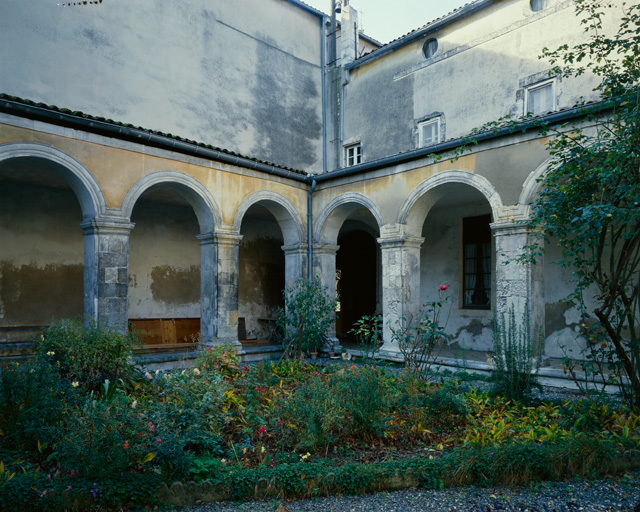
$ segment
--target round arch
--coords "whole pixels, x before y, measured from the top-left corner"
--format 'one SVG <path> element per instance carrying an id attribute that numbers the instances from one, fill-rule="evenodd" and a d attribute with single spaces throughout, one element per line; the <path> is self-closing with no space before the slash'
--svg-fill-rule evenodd
<path id="1" fill-rule="evenodd" d="M 525 206 L 529 211 L 531 204 L 540 190 L 541 186 L 539 180 L 547 173 L 551 159 L 547 159 L 533 171 L 529 175 L 524 182 L 521 193 L 518 200 L 519 204 Z M 529 212 L 527 210 L 527 218 Z"/>
<path id="2" fill-rule="evenodd" d="M 187 200 L 194 210 L 200 226 L 201 233 L 208 233 L 213 232 L 215 227 L 222 224 L 222 219 L 219 208 L 210 192 L 196 179 L 186 174 L 175 171 L 154 171 L 137 180 L 126 193 L 121 206 L 121 212 L 130 220 L 135 205 L 141 194 L 151 187 L 160 184 L 172 187 Z"/>
<path id="3" fill-rule="evenodd" d="M 358 208 L 363 207 L 367 209 L 373 216 L 379 229 L 384 225 L 384 220 L 379 208 L 372 200 L 363 194 L 350 192 L 341 195 L 333 200 L 322 210 L 318 216 L 314 233 L 314 240 L 321 243 L 336 244 L 339 232 L 344 222 L 351 213 Z"/>
<path id="4" fill-rule="evenodd" d="M 23 141 L 0 144 L 0 162 L 16 158 L 34 158 L 55 164 L 47 168 L 68 182 L 79 201 L 84 221 L 98 217 L 106 213 L 106 201 L 99 183 L 89 170 L 82 164 L 69 155 L 54 147 L 40 143 Z"/>
<path id="5" fill-rule="evenodd" d="M 262 190 L 253 193 L 246 197 L 239 205 L 234 216 L 233 223 L 234 230 L 239 233 L 244 216 L 251 206 L 259 204 L 267 209 L 275 218 L 279 225 L 283 235 L 285 245 L 290 245 L 300 243 L 305 238 L 305 227 L 298 212 L 290 201 L 282 195 L 271 191 Z"/>
<path id="6" fill-rule="evenodd" d="M 420 236 L 423 224 L 430 209 L 447 191 L 441 187 L 446 185 L 457 184 L 467 185 L 480 192 L 489 202 L 492 212 L 493 219 L 499 218 L 502 207 L 502 201 L 494 186 L 484 177 L 466 171 L 452 170 L 439 173 L 429 178 L 417 186 L 404 201 L 399 211 L 398 224 L 407 224 L 408 230 L 407 235 Z"/>

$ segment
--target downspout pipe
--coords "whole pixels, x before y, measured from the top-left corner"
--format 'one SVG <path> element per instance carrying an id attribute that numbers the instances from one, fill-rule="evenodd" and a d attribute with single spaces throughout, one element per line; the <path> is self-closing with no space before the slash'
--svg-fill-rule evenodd
<path id="1" fill-rule="evenodd" d="M 308 245 L 307 256 L 307 279 L 311 282 L 313 275 L 313 235 L 312 231 L 313 227 L 312 204 L 312 195 L 316 187 L 316 180 L 313 178 L 310 188 L 308 192 L 307 203 L 307 241 Z"/>

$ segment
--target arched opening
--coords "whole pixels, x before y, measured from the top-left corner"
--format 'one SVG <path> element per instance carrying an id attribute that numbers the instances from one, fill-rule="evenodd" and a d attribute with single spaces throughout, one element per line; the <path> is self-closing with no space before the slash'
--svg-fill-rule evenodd
<path id="1" fill-rule="evenodd" d="M 188 190 L 182 185 L 159 183 L 148 188 L 138 197 L 132 210 L 131 221 L 136 225 L 131 232 L 129 246 L 129 287 L 128 316 L 133 327 L 144 332 L 143 341 L 148 347 L 167 348 L 173 345 L 180 345 L 194 343 L 200 330 L 201 263 L 199 242 L 197 238 L 200 228 L 197 216 L 185 195 Z"/>
<path id="2" fill-rule="evenodd" d="M 63 318 L 83 318 L 84 237 L 80 224 L 89 212 L 83 212 L 79 199 L 70 182 L 72 172 L 56 161 L 33 156 L 0 159 L 0 341 L 23 341 L 29 337 L 29 331 L 51 321 Z"/>
<path id="3" fill-rule="evenodd" d="M 424 201 L 430 203 L 422 228 L 421 235 L 424 239 L 420 253 L 420 305 L 438 300 L 440 285 L 445 284 L 449 287 L 444 294 L 450 302 L 444 306 L 446 310 L 441 316 L 441 323 L 448 318 L 446 330 L 450 337 L 449 343 L 450 347 L 479 351 L 492 350 L 491 326 L 495 301 L 495 248 L 491 230 L 492 212 L 490 204 L 481 192 L 467 184 L 457 183 L 445 183 L 426 193 Z"/>
<path id="4" fill-rule="evenodd" d="M 358 229 L 353 231 L 347 231 L 339 236 L 338 243 L 340 247 L 336 255 L 336 270 L 337 292 L 339 299 L 339 309 L 336 320 L 336 332 L 338 337 L 350 341 L 356 341 L 350 332 L 355 322 L 365 315 L 374 315 L 378 310 L 378 287 L 379 261 L 377 244 L 373 235 L 366 231 Z"/>
<path id="5" fill-rule="evenodd" d="M 270 208 L 274 206 L 265 200 L 253 205 L 248 208 L 242 219 L 240 231 L 242 238 L 239 249 L 238 338 L 243 343 L 259 343 L 276 340 L 275 331 L 279 308 L 284 306 L 282 293 L 285 286 L 285 255 L 282 248 L 285 242 L 281 228 Z"/>

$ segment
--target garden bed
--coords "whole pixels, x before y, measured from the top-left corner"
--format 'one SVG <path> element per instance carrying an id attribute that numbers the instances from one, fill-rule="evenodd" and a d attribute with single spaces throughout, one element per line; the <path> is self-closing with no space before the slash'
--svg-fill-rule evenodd
<path id="1" fill-rule="evenodd" d="M 0 399 L 5 408 L 0 421 L 0 508 L 29 510 L 104 509 L 160 503 L 183 505 L 214 500 L 239 500 L 261 498 L 298 498 L 419 487 L 430 489 L 462 485 L 509 485 L 570 477 L 623 474 L 640 463 L 640 416 L 605 397 L 597 401 L 573 394 L 570 400 L 557 395 L 550 401 L 539 395 L 523 403 L 491 393 L 492 381 L 471 382 L 466 376 L 428 376 L 401 368 L 345 363 L 313 364 L 293 359 L 252 364 L 240 363 L 233 348 L 221 346 L 204 352 L 189 367 L 171 371 L 141 371 L 130 366 L 126 344 L 116 335 L 65 324 L 48 329 L 37 348 L 39 356 L 26 365 L 5 365 L 1 374 Z"/>

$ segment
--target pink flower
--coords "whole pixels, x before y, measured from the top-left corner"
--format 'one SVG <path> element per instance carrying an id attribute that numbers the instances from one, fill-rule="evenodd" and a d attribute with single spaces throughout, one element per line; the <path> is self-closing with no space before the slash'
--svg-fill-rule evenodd
<path id="1" fill-rule="evenodd" d="M 261 434 L 265 434 L 267 431 L 265 427 L 263 426 L 261 426 L 259 430 L 260 435 Z"/>
<path id="2" fill-rule="evenodd" d="M 160 445 L 161 444 L 161 440 L 162 439 L 158 438 L 156 440 L 157 445 Z"/>
<path id="3" fill-rule="evenodd" d="M 125 449 L 125 450 L 129 448 L 129 441 L 127 440 L 124 441 L 123 449 Z"/>
<path id="4" fill-rule="evenodd" d="M 250 369 L 248 365 L 243 365 L 241 369 L 245 371 L 249 370 Z"/>
<path id="5" fill-rule="evenodd" d="M 448 289 L 448 285 L 444 284 L 443 284 L 439 286 L 439 290 L 442 291 L 446 291 Z"/>
<path id="6" fill-rule="evenodd" d="M 152 422 L 149 422 L 148 425 L 151 432 L 155 432 L 155 427 Z"/>

